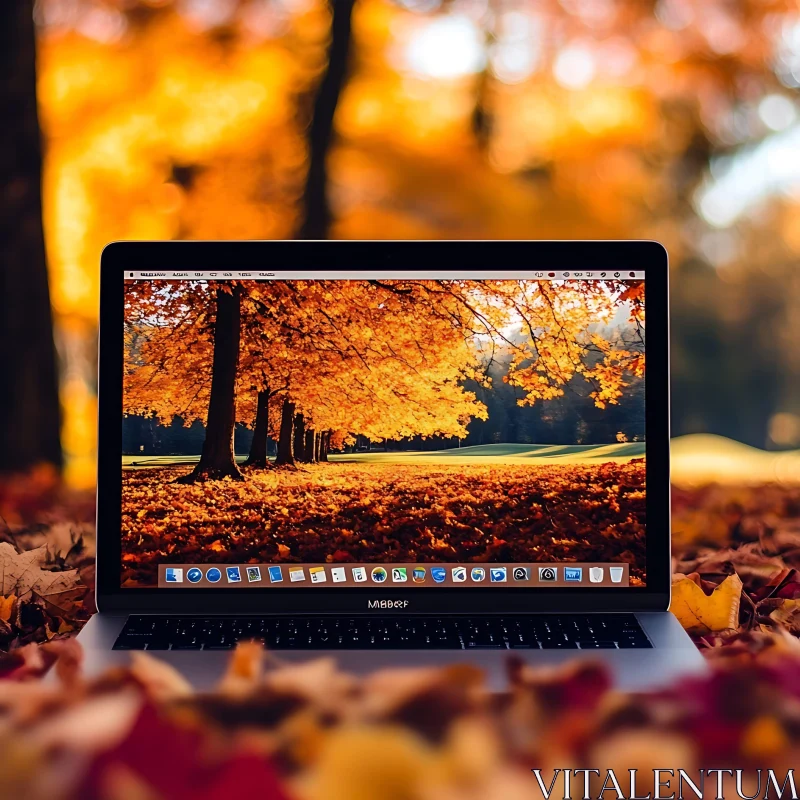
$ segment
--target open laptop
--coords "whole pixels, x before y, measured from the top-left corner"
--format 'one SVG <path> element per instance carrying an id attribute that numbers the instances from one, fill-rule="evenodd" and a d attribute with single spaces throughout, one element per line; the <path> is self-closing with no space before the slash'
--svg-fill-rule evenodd
<path id="1" fill-rule="evenodd" d="M 289 660 L 333 654 L 347 671 L 468 661 L 486 669 L 491 686 L 503 686 L 509 653 L 537 666 L 581 658 L 605 661 L 623 688 L 645 687 L 705 669 L 703 659 L 668 609 L 670 595 L 667 254 L 654 242 L 174 242 L 110 244 L 103 253 L 101 275 L 97 599 L 99 610 L 81 633 L 90 673 L 129 659 L 129 650 L 145 650 L 178 666 L 199 687 L 215 682 L 237 642 L 257 638 Z"/>

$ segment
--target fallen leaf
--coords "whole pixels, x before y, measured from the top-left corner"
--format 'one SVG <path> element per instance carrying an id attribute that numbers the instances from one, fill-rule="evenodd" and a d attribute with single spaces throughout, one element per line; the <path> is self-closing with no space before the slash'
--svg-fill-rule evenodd
<path id="1" fill-rule="evenodd" d="M 728 577 L 708 595 L 703 590 L 693 579 L 684 575 L 675 575 L 672 587 L 672 601 L 670 609 L 688 632 L 699 635 L 738 628 L 739 609 L 743 584 L 737 574 Z"/>
<path id="2" fill-rule="evenodd" d="M 756 762 L 774 759 L 789 747 L 790 743 L 784 728 L 776 717 L 769 715 L 764 715 L 753 720 L 744 732 L 741 744 L 741 749 L 744 756 L 749 759 Z"/>
<path id="3" fill-rule="evenodd" d="M 128 771 L 157 796 L 177 800 L 217 800 L 237 796 L 256 796 L 265 800 L 286 800 L 287 795 L 282 788 L 276 771 L 268 760 L 257 755 L 239 751 L 228 757 L 210 759 L 203 751 L 205 737 L 202 732 L 177 726 L 152 706 L 144 706 L 124 739 L 94 759 L 76 796 L 88 800 L 107 798 L 109 782 L 122 770 Z"/>
<path id="4" fill-rule="evenodd" d="M 782 627 L 790 633 L 796 636 L 800 633 L 800 601 L 792 599 L 790 600 L 783 600 L 778 607 L 769 614 L 769 618 Z"/>
<path id="5" fill-rule="evenodd" d="M 19 648 L 8 654 L 0 656 L 0 680 L 22 680 L 43 675 L 52 663 L 52 659 L 47 659 L 44 649 L 35 644 L 30 644 Z"/>
<path id="6" fill-rule="evenodd" d="M 37 737 L 48 748 L 68 748 L 74 752 L 91 754 L 114 746 L 129 734 L 130 729 L 142 709 L 142 696 L 137 692 L 129 688 L 124 690 L 88 698 L 82 703 L 66 709 L 43 723 Z"/>
<path id="7" fill-rule="evenodd" d="M 0 594 L 6 596 L 14 593 L 21 599 L 33 591 L 40 595 L 47 595 L 76 588 L 79 577 L 77 570 L 53 571 L 41 569 L 47 559 L 47 547 L 43 546 L 29 551 L 18 553 L 13 546 L 5 542 L 0 542 Z"/>
<path id="8" fill-rule="evenodd" d="M 263 675 L 263 667 L 266 655 L 263 646 L 260 642 L 246 641 L 238 644 L 233 653 L 225 673 L 218 686 L 218 690 L 221 694 L 230 695 L 243 695 L 252 692 L 256 685 L 261 682 Z"/>
<path id="9" fill-rule="evenodd" d="M 305 796 L 311 800 L 372 800 L 377 797 L 386 800 L 401 800 L 419 796 L 437 766 L 436 752 L 420 738 L 400 727 L 373 727 L 344 729 L 333 732 L 326 742 L 305 792 Z"/>
<path id="10" fill-rule="evenodd" d="M 0 619 L 7 623 L 10 620 L 14 603 L 17 599 L 14 594 L 11 594 L 7 597 L 0 597 Z"/>
<path id="11" fill-rule="evenodd" d="M 43 603 L 46 610 L 52 615 L 59 618 L 73 620 L 82 607 L 82 602 L 87 592 L 87 588 L 83 586 L 78 586 L 72 589 L 41 594 L 33 591 L 32 595 L 34 600 L 38 599 Z"/>
<path id="12" fill-rule="evenodd" d="M 148 695 L 155 700 L 165 701 L 178 699 L 192 695 L 194 691 L 191 685 L 177 669 L 163 660 L 154 657 L 142 651 L 133 651 L 131 655 L 131 663 L 130 670 L 132 677 L 136 679 Z"/>

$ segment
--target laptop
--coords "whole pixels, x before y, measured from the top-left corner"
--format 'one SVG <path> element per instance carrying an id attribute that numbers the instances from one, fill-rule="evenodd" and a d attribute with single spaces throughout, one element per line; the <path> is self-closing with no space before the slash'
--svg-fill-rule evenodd
<path id="1" fill-rule="evenodd" d="M 670 599 L 667 253 L 656 242 L 119 242 L 102 252 L 99 361 L 98 612 L 80 633 L 89 674 L 129 660 L 131 650 L 145 651 L 178 667 L 197 688 L 214 685 L 238 642 L 257 639 L 289 661 L 333 656 L 343 670 L 361 674 L 384 668 L 472 663 L 485 671 L 490 687 L 503 688 L 510 656 L 534 666 L 589 659 L 607 664 L 620 688 L 643 688 L 705 670 L 704 660 L 668 608 Z"/>

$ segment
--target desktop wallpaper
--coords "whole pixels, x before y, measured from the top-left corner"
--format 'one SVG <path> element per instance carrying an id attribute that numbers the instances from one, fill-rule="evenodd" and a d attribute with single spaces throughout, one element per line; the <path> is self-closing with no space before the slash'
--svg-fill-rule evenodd
<path id="1" fill-rule="evenodd" d="M 643 280 L 375 280 L 178 281 L 126 279 L 122 440 L 122 585 L 153 585 L 158 563 L 559 562 L 628 562 L 634 585 L 645 581 L 645 448 L 644 433 L 645 309 Z"/>

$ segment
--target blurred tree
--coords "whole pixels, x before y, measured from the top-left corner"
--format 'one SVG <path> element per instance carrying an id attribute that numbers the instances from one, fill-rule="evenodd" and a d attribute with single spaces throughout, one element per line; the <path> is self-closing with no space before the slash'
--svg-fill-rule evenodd
<path id="1" fill-rule="evenodd" d="M 44 462 L 61 466 L 60 415 L 55 353 L 42 219 L 41 174 L 41 148 L 36 93 L 36 53 L 32 0 L 13 0 L 0 5 L 0 135 L 0 374 L 0 471 L 20 470 Z"/>
<path id="2" fill-rule="evenodd" d="M 725 0 L 581 1 L 359 0 L 38 0 L 41 115 L 47 138 L 45 217 L 53 296 L 71 399 L 65 402 L 65 447 L 72 465 L 79 458 L 91 480 L 93 360 L 69 342 L 95 339 L 98 253 L 109 238 L 657 238 L 669 247 L 673 268 L 675 433 L 713 431 L 763 446 L 800 446 L 800 367 L 792 312 L 798 301 L 797 153 L 800 20 L 796 0 Z M 762 302 L 771 311 L 777 335 L 749 335 L 749 325 L 763 322 Z M 781 290 L 749 290 L 767 282 Z"/>
<path id="3" fill-rule="evenodd" d="M 355 0 L 330 0 L 329 4 L 331 13 L 330 40 L 326 67 L 316 92 L 312 115 L 308 129 L 308 168 L 302 200 L 303 218 L 296 238 L 312 240 L 327 239 L 332 218 L 328 196 L 327 161 L 334 132 L 334 118 L 341 92 L 347 76 L 352 32 L 352 13 Z"/>

